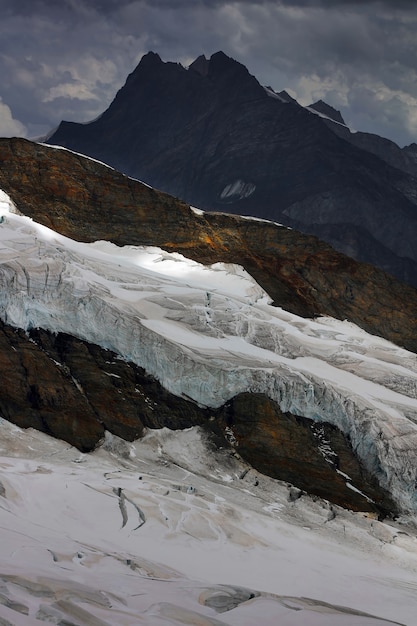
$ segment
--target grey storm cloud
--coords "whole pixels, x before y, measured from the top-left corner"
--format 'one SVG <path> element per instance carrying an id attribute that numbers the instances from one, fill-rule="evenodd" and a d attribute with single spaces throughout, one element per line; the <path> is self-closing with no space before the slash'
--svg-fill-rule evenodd
<path id="1" fill-rule="evenodd" d="M 2 0 L 2 19 L 0 23 L 0 134 L 41 135 L 57 125 L 61 119 L 89 121 L 105 110 L 143 54 L 151 50 L 159 53 L 163 60 L 177 61 L 186 65 L 203 52 L 207 57 L 220 49 L 244 64 L 261 82 L 277 89 L 286 89 L 304 105 L 321 98 L 341 110 L 348 123 L 357 129 L 378 133 L 402 144 L 409 143 L 417 138 L 417 9 L 415 0 L 238 0 Z"/>
<path id="2" fill-rule="evenodd" d="M 18 0 L 2 0 L 2 11 L 17 15 L 32 14 L 36 11 L 54 12 L 71 12 L 84 11 L 90 9 L 99 12 L 117 12 L 121 7 L 133 5 L 147 5 L 159 8 L 179 9 L 204 7 L 210 9 L 214 9 L 220 6 L 231 4 L 250 5 L 269 5 L 308 8 L 326 8 L 333 9 L 339 7 L 371 7 L 377 5 L 385 6 L 394 9 L 415 9 L 415 0 L 59 0 Z"/>

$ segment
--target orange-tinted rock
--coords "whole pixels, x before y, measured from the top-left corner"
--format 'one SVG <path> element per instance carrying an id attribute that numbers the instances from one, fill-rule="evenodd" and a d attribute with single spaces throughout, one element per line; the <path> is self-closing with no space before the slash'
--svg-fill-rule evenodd
<path id="1" fill-rule="evenodd" d="M 239 455 L 259 471 L 271 477 L 286 481 L 311 494 L 317 495 L 341 506 L 355 510 L 381 512 L 394 510 L 392 500 L 361 465 L 355 456 L 349 443 L 339 430 L 329 424 L 318 424 L 309 419 L 281 412 L 278 405 L 262 394 L 243 393 L 234 398 L 221 409 L 220 427 L 228 430 L 228 436 L 234 440 L 234 446 Z M 346 486 L 348 481 L 356 490 Z M 351 477 L 349 482 L 345 476 Z"/>

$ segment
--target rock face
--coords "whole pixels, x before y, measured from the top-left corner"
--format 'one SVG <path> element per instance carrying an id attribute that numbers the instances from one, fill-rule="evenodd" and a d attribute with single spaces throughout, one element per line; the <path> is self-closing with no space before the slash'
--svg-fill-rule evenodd
<path id="1" fill-rule="evenodd" d="M 23 428 L 32 427 L 74 444 L 83 451 L 91 450 L 104 434 L 104 427 L 97 419 L 92 407 L 76 385 L 69 371 L 56 365 L 48 355 L 28 339 L 24 332 L 15 330 L 1 322 L 0 327 L 0 367 L 2 383 L 0 398 L 0 414 L 5 418 Z"/>
<path id="2" fill-rule="evenodd" d="M 331 120 L 343 125 L 346 126 L 346 124 L 340 112 L 321 100 L 316 102 L 309 105 L 308 107 L 310 110 L 312 109 L 323 115 Z"/>
<path id="3" fill-rule="evenodd" d="M 208 413 L 194 404 L 169 393 L 154 379 L 146 374 L 142 368 L 124 361 L 111 352 L 89 343 L 61 333 L 54 335 L 40 329 L 33 329 L 28 335 L 1 323 L 1 344 L 0 367 L 4 384 L 0 398 L 0 414 L 21 427 L 32 427 L 67 441 L 84 452 L 95 448 L 106 430 L 130 442 L 142 436 L 144 427 L 155 428 L 184 428 L 204 423 L 208 420 Z"/>
<path id="4" fill-rule="evenodd" d="M 97 158 L 130 175 L 145 181 L 203 209 L 255 216 L 285 223 L 304 232 L 312 232 L 342 251 L 362 261 L 373 263 L 402 280 L 417 286 L 417 233 L 416 188 L 417 166 L 411 150 L 402 150 L 392 142 L 367 133 L 351 133 L 343 124 L 343 119 L 325 103 L 315 103 L 312 108 L 334 120 L 325 119 L 300 106 L 290 98 L 263 88 L 245 67 L 220 52 L 207 59 L 200 57 L 187 69 L 176 63 L 165 63 L 154 53 L 146 54 L 107 110 L 95 121 L 88 124 L 62 123 L 48 141 Z"/>
<path id="5" fill-rule="evenodd" d="M 308 419 L 281 412 L 278 406 L 268 398 L 260 394 L 252 394 L 244 393 L 234 398 L 222 408 L 220 420 L 224 429 L 239 455 L 264 474 L 287 481 L 310 493 L 316 494 L 342 506 L 362 510 L 393 510 L 393 503 L 358 463 L 347 440 L 338 429 L 328 424 L 318 424 Z M 359 491 L 352 492 L 352 483 L 345 483 L 348 474 Z M 363 491 L 373 500 L 365 505 Z"/>

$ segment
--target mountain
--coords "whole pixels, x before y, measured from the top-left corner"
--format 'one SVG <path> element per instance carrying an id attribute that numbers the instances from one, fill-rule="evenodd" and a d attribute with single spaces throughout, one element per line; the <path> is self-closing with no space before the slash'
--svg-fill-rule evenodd
<path id="1" fill-rule="evenodd" d="M 329 105 L 325 102 L 321 100 L 311 104 L 307 108 L 308 110 L 313 111 L 317 113 L 324 118 L 342 125 L 348 128 L 340 112 Z"/>
<path id="2" fill-rule="evenodd" d="M 404 398 L 404 428 L 409 429 L 410 447 L 403 455 L 401 472 L 387 468 L 385 456 L 397 439 L 372 451 L 362 445 L 370 424 L 360 421 L 362 399 L 347 408 L 336 370 L 323 388 L 323 377 L 329 364 L 339 367 L 338 351 L 343 350 L 342 371 L 360 370 L 355 347 L 358 341 L 371 364 L 376 350 L 385 353 L 389 363 L 403 360 L 404 374 L 401 390 L 413 396 L 413 353 L 387 347 L 371 348 L 348 327 L 312 326 L 301 319 L 320 315 L 347 320 L 408 350 L 417 351 L 417 291 L 375 268 L 345 257 L 317 239 L 273 223 L 226 214 L 202 212 L 94 161 L 70 152 L 16 139 L 1 139 L 0 144 L 0 186 L 6 194 L 5 204 L 62 236 L 34 230 L 21 218 L 9 216 L 1 229 L 6 244 L 2 264 L 2 321 L 29 332 L 29 339 L 5 327 L 3 369 L 10 383 L 0 402 L 1 414 L 21 426 L 33 426 L 62 438 L 84 450 L 93 449 L 107 430 L 132 441 L 147 427 L 188 427 L 212 422 L 213 432 L 224 435 L 233 423 L 241 454 L 255 467 L 342 504 L 369 509 L 369 502 L 348 489 L 338 473 L 317 450 L 320 441 L 301 417 L 318 419 L 338 427 L 349 439 L 344 442 L 330 429 L 325 434 L 342 458 L 351 443 L 359 458 L 358 476 L 369 471 L 398 502 L 397 506 L 414 507 L 414 492 L 408 493 L 409 465 L 413 463 L 413 428 L 407 416 L 415 401 Z M 389 369 L 382 361 L 365 375 L 376 383 L 391 386 Z M 167 253 L 123 252 L 128 246 L 156 246 Z M 282 460 L 271 445 L 278 438 L 290 441 Z M 371 498 L 384 510 L 395 509 L 382 494 Z M 118 363 L 116 356 L 105 356 L 97 345 L 123 357 L 128 364 Z M 324 349 L 325 337 L 334 337 L 336 348 Z M 253 392 L 252 400 L 239 401 L 239 393 Z M 251 407 L 253 425 L 248 429 L 247 406 Z M 173 274 L 161 279 L 160 272 L 168 272 L 173 258 Z M 109 247 L 88 248 L 101 239 Z M 299 460 L 313 447 L 306 466 Z M 149 375 L 175 396 L 171 399 Z M 370 403 L 369 412 L 379 414 L 386 415 Z M 301 370 L 290 364 L 300 356 Z M 264 311 L 265 297 L 275 304 Z M 351 415 L 349 428 L 344 424 L 346 411 Z M 236 345 L 228 343 L 228 337 L 241 338 Z M 37 381 L 40 371 L 44 372 L 42 387 Z"/>
<path id="3" fill-rule="evenodd" d="M 415 192 L 417 180 L 417 164 L 412 147 L 401 149 L 392 142 L 371 134 L 350 132 L 337 111 L 320 101 L 304 109 L 286 93 L 262 87 L 244 66 L 219 51 L 208 60 L 201 56 L 187 69 L 177 63 L 163 62 L 157 54 L 151 52 L 144 56 L 106 111 L 96 120 L 87 124 L 63 122 L 47 141 L 96 158 L 133 177 L 137 178 L 205 210 L 248 215 L 279 222 L 318 236 L 339 250 L 359 260 L 374 264 L 404 281 L 417 287 L 417 197 Z"/>
<path id="4" fill-rule="evenodd" d="M 19 139 L 0 139 L 0 534 L 0 622 L 20 626 L 48 623 L 83 625 L 262 623 L 356 625 L 414 624 L 417 416 L 417 291 L 374 267 L 344 256 L 316 238 L 275 223 L 229 214 L 202 211 L 80 154 Z"/>

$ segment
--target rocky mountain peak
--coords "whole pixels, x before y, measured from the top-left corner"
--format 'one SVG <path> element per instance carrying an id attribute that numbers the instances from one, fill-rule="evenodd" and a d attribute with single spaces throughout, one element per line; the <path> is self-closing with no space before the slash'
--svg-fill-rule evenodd
<path id="1" fill-rule="evenodd" d="M 246 84 L 258 88 L 259 93 L 263 93 L 263 90 L 256 78 L 250 74 L 245 66 L 227 55 L 223 51 L 218 51 L 210 57 L 208 75 L 213 78 L 226 77 L 234 81 L 239 80 Z"/>
<path id="2" fill-rule="evenodd" d="M 204 56 L 206 55 L 200 55 L 200 56 L 196 58 L 194 62 L 189 66 L 189 69 L 194 71 L 203 76 L 207 76 L 209 69 L 209 60 Z"/>
<path id="3" fill-rule="evenodd" d="M 297 103 L 296 99 L 291 96 L 287 91 L 283 90 L 279 92 L 278 91 L 278 95 L 285 101 L 288 102 Z"/>
<path id="4" fill-rule="evenodd" d="M 265 91 L 255 77 L 251 75 L 245 66 L 227 55 L 223 51 L 218 51 L 211 56 L 208 60 L 202 55 L 189 67 L 202 76 L 208 79 L 208 84 L 213 94 L 221 94 L 221 101 L 226 102 L 232 101 L 238 103 L 244 101 L 258 100 L 266 97 Z"/>
<path id="5" fill-rule="evenodd" d="M 346 124 L 339 110 L 336 109 L 322 100 L 321 99 L 316 102 L 312 104 L 310 104 L 308 108 L 312 109 L 341 124 L 346 125 Z"/>
<path id="6" fill-rule="evenodd" d="M 164 64 L 160 56 L 156 53 L 152 51 L 148 51 L 141 59 L 139 63 L 127 78 L 126 84 L 128 84 L 144 73 L 152 72 L 161 68 Z"/>
<path id="7" fill-rule="evenodd" d="M 157 65 L 163 62 L 159 54 L 152 51 L 150 51 L 144 55 L 143 56 L 140 61 L 139 65 L 144 66 Z"/>

